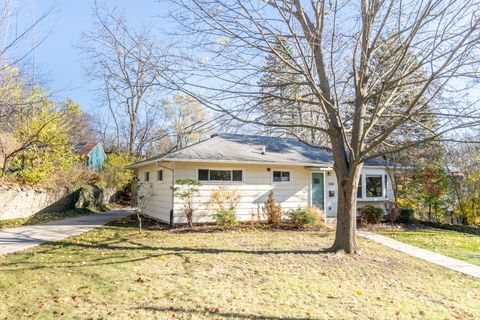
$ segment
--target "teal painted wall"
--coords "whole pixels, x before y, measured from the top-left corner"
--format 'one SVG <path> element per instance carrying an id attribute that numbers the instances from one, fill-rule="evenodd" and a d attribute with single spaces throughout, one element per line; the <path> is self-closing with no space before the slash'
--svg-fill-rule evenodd
<path id="1" fill-rule="evenodd" d="M 107 156 L 103 148 L 102 144 L 98 143 L 95 147 L 89 154 L 88 156 L 87 163 L 88 168 L 89 168 L 94 171 L 98 172 L 102 170 L 106 160 L 107 160 Z"/>

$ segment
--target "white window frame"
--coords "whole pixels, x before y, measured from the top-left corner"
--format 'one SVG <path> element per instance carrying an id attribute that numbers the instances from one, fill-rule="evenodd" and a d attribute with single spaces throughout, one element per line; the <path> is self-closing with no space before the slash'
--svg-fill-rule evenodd
<path id="1" fill-rule="evenodd" d="M 271 169 L 271 184 L 274 185 L 287 185 L 292 183 L 293 179 L 293 171 L 290 169 Z M 290 181 L 275 181 L 273 180 L 273 176 L 274 172 L 289 172 L 290 179 L 288 180 Z"/>
<path id="2" fill-rule="evenodd" d="M 246 171 L 244 168 L 240 168 L 234 167 L 236 168 L 226 167 L 228 168 L 222 167 L 196 167 L 195 172 L 195 174 L 196 180 L 204 184 L 226 184 L 230 185 L 241 184 L 245 184 L 246 176 L 245 178 Z M 210 170 L 215 170 L 222 171 L 220 170 L 232 171 L 231 177 L 233 180 L 233 171 L 242 171 L 242 181 L 237 181 L 229 180 L 231 181 L 219 180 L 210 180 Z M 204 180 L 199 180 L 199 170 L 209 170 L 209 179 L 208 181 Z"/>
<path id="3" fill-rule="evenodd" d="M 363 180 L 364 184 L 362 186 L 362 195 L 363 199 L 374 200 L 384 200 L 386 197 L 385 183 L 385 179 L 384 174 L 378 173 L 372 173 L 368 174 L 365 174 Z M 367 186 L 366 188 L 367 182 L 367 178 L 369 177 L 380 177 L 381 181 L 382 194 L 381 196 L 373 197 L 369 197 L 367 193 Z"/>
<path id="4" fill-rule="evenodd" d="M 144 182 L 150 182 L 150 171 L 145 171 L 144 174 Z M 148 180 L 147 178 L 148 175 Z"/>
<path id="5" fill-rule="evenodd" d="M 163 169 L 158 169 L 157 172 L 157 177 L 156 182 L 161 183 L 165 182 L 164 181 L 164 175 L 165 173 Z M 159 179 L 159 172 L 162 172 L 162 179 Z"/>
<path id="6" fill-rule="evenodd" d="M 366 183 L 365 185 L 366 180 L 363 178 L 365 178 L 365 174 L 362 172 L 360 176 L 360 177 L 357 188 L 357 199 L 364 199 L 365 197 L 364 195 L 365 191 Z M 361 189 L 361 193 L 359 197 L 358 195 L 358 187 L 362 188 Z"/>

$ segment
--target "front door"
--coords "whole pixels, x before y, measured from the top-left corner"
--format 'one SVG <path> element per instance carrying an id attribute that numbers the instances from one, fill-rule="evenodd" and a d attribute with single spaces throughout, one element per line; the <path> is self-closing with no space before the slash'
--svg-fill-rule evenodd
<path id="1" fill-rule="evenodd" d="M 324 210 L 324 173 L 312 173 L 312 206 L 318 207 L 319 209 Z"/>

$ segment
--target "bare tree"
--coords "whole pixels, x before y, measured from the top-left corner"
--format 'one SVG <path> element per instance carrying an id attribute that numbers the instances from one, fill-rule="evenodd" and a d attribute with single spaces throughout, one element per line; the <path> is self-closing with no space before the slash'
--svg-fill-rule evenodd
<path id="1" fill-rule="evenodd" d="M 116 143 L 118 148 L 123 138 L 128 152 L 141 154 L 154 127 L 152 126 L 161 110 L 160 101 L 158 97 L 159 87 L 158 71 L 163 68 L 163 52 L 157 44 L 151 29 L 146 27 L 136 30 L 127 24 L 125 17 L 115 9 L 100 7 L 96 4 L 94 12 L 95 24 L 94 30 L 83 33 L 83 43 L 80 47 L 90 63 L 86 69 L 86 73 L 90 78 L 98 83 L 98 90 L 111 116 Z"/>
<path id="2" fill-rule="evenodd" d="M 339 191 L 336 236 L 332 251 L 357 252 L 356 229 L 356 193 L 361 170 L 366 160 L 389 155 L 418 146 L 428 141 L 457 140 L 454 132 L 467 131 L 477 125 L 480 114 L 478 106 L 470 101 L 461 89 L 469 87 L 470 81 L 478 76 L 478 45 L 480 38 L 479 2 L 475 0 L 427 0 L 419 1 L 373 0 L 350 1 L 344 0 L 267 0 L 174 0 L 180 10 L 173 10 L 173 15 L 181 26 L 189 47 L 183 49 L 182 60 L 171 73 L 161 75 L 176 89 L 193 97 L 206 106 L 242 123 L 272 127 L 313 130 L 328 136 L 328 147 L 333 154 Z M 270 54 L 281 60 L 291 73 L 300 75 L 298 84 L 309 88 L 302 99 L 312 107 L 307 111 L 316 113 L 323 121 L 313 125 L 301 121 L 286 123 L 272 123 L 264 121 L 264 113 L 259 112 L 258 98 L 261 93 L 259 82 L 264 60 Z M 420 124 L 425 127 L 422 135 L 410 134 L 411 128 Z M 426 117 L 435 117 L 435 125 L 424 125 Z M 288 39 L 289 48 L 278 49 L 284 42 L 279 39 Z M 288 100 L 293 98 L 279 95 L 278 99 Z"/>

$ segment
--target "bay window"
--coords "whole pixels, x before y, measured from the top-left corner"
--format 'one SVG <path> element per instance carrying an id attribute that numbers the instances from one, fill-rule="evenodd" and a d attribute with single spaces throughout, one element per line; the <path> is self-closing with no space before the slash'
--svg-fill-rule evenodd
<path id="1" fill-rule="evenodd" d="M 383 192 L 383 176 L 381 175 L 367 175 L 365 180 L 366 192 L 366 197 L 369 198 L 377 198 L 384 197 Z"/>
<path id="2" fill-rule="evenodd" d="M 357 189 L 357 198 L 362 198 L 363 196 L 363 186 L 362 188 L 363 182 L 363 175 L 360 175 L 360 176 Z"/>
<path id="3" fill-rule="evenodd" d="M 387 175 L 375 174 L 365 174 L 367 175 L 362 174 L 360 177 L 357 190 L 357 199 L 382 199 L 387 197 L 387 186 L 388 180 Z"/>

